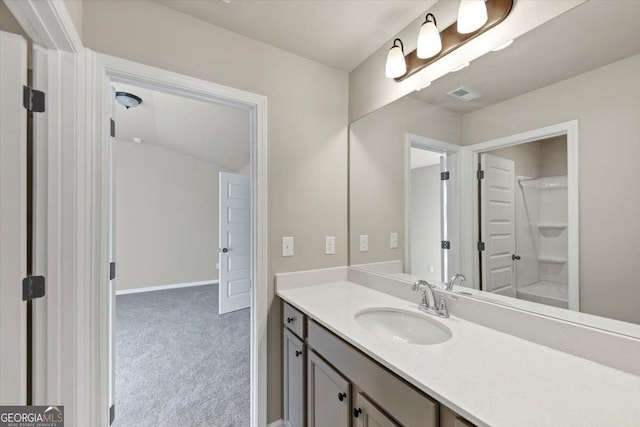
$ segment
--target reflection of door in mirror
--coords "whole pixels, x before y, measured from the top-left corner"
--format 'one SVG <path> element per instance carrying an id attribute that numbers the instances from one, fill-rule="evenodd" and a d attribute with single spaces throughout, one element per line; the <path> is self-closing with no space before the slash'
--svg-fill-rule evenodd
<path id="1" fill-rule="evenodd" d="M 482 173 L 478 175 L 479 185 L 479 229 L 480 233 L 479 258 L 481 288 L 486 291 L 564 308 L 568 308 L 568 232 L 567 148 L 566 135 L 556 137 L 544 139 L 493 150 L 479 154 L 479 166 Z"/>

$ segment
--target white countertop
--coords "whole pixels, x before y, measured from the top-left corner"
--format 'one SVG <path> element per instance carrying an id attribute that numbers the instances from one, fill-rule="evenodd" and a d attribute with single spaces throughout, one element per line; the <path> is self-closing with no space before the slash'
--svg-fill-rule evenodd
<path id="1" fill-rule="evenodd" d="M 454 317 L 442 319 L 424 314 L 417 309 L 417 303 L 412 303 L 351 282 L 342 281 L 319 285 L 276 291 L 279 296 L 325 327 L 432 397 L 479 425 L 500 426 L 580 426 L 617 426 L 640 427 L 640 377 L 602 365 Z M 402 309 L 435 319 L 448 327 L 454 336 L 445 343 L 433 345 L 417 345 L 404 343 L 370 333 L 355 322 L 354 315 L 360 310 L 374 307 L 389 307 Z"/>

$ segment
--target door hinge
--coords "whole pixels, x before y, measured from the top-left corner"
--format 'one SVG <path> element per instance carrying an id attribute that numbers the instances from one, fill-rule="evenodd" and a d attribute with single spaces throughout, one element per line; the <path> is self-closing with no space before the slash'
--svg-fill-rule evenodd
<path id="1" fill-rule="evenodd" d="M 115 123 L 114 119 L 111 118 L 110 121 L 110 135 L 111 137 L 115 137 L 116 136 L 115 129 Z"/>
<path id="2" fill-rule="evenodd" d="M 110 407 L 109 414 L 109 418 L 110 420 L 109 425 L 113 425 L 112 424 L 115 418 L 115 404 L 114 404 Z"/>
<path id="3" fill-rule="evenodd" d="M 478 170 L 477 173 L 477 179 L 480 180 L 484 179 L 484 170 Z"/>
<path id="4" fill-rule="evenodd" d="M 23 289 L 22 296 L 23 301 L 27 301 L 31 300 L 45 296 L 45 276 L 28 276 L 22 280 Z"/>
<path id="5" fill-rule="evenodd" d="M 485 249 L 485 243 L 481 241 L 477 243 L 477 247 L 478 251 L 484 251 Z"/>
<path id="6" fill-rule="evenodd" d="M 448 171 L 444 171 L 446 172 L 441 172 L 441 179 L 442 181 L 449 180 L 450 178 L 450 172 Z"/>
<path id="7" fill-rule="evenodd" d="M 31 88 L 27 86 L 23 86 L 23 106 L 30 112 L 45 112 L 45 93 Z"/>
<path id="8" fill-rule="evenodd" d="M 442 241 L 441 244 L 441 248 L 447 250 L 451 248 L 451 246 L 450 241 Z"/>
<path id="9" fill-rule="evenodd" d="M 115 262 L 111 262 L 109 266 L 109 280 L 114 280 L 116 276 L 116 264 Z"/>

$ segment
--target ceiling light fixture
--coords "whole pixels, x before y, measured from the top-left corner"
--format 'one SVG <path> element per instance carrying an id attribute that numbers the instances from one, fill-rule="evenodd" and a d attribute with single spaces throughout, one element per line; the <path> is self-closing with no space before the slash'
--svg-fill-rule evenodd
<path id="1" fill-rule="evenodd" d="M 513 39 L 504 43 L 493 49 L 491 50 L 494 52 L 496 52 L 504 49 L 510 46 L 514 41 Z"/>
<path id="2" fill-rule="evenodd" d="M 435 16 L 429 12 L 420 28 L 416 49 L 405 56 L 402 41 L 398 38 L 394 39 L 393 45 L 388 53 L 385 70 L 386 77 L 393 78 L 399 82 L 409 77 L 460 47 L 469 41 L 499 24 L 510 14 L 515 0 L 474 0 L 460 0 L 458 11 L 458 20 L 439 33 Z"/>
<path id="3" fill-rule="evenodd" d="M 485 0 L 461 0 L 458 11 L 457 26 L 457 31 L 462 34 L 466 34 L 471 33 L 479 29 L 487 22 L 488 18 L 487 8 L 485 4 Z"/>
<path id="4" fill-rule="evenodd" d="M 425 16 L 425 20 L 420 29 L 417 44 L 417 54 L 418 58 L 424 59 L 432 57 L 439 53 L 442 48 L 442 43 L 440 34 L 437 28 L 436 19 L 434 15 L 430 13 Z"/>
<path id="5" fill-rule="evenodd" d="M 115 97 L 117 102 L 124 106 L 126 109 L 138 107 L 142 103 L 142 99 L 137 96 L 127 92 L 116 92 Z"/>
<path id="6" fill-rule="evenodd" d="M 393 45 L 390 49 L 387 56 L 386 67 L 386 77 L 391 78 L 396 78 L 401 76 L 405 74 L 407 69 L 406 64 L 403 45 L 402 41 L 398 37 L 394 41 Z"/>

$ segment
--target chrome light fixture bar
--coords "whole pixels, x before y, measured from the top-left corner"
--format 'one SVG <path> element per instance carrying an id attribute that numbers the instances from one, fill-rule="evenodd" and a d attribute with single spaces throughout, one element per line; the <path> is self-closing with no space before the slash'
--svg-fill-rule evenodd
<path id="1" fill-rule="evenodd" d="M 435 16 L 429 13 L 421 27 L 416 50 L 404 55 L 402 42 L 400 39 L 395 39 L 387 57 L 386 70 L 386 76 L 399 82 L 409 77 L 473 39 L 504 21 L 513 8 L 514 0 L 473 0 L 461 0 L 458 12 L 458 21 L 438 33 Z M 400 51 L 403 56 L 400 58 Z"/>

